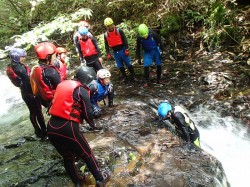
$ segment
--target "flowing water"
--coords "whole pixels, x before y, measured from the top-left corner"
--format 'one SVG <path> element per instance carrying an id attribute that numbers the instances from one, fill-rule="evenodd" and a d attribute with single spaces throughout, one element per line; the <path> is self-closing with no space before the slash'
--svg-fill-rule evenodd
<path id="1" fill-rule="evenodd" d="M 0 112 L 1 121 L 0 122 L 0 147 L 1 157 L 0 164 L 1 166 L 0 171 L 1 177 L 0 182 L 0 186 L 4 186 L 4 184 L 12 184 L 27 174 L 26 171 L 32 168 L 39 173 L 40 165 L 45 165 L 48 163 L 58 164 L 58 156 L 56 153 L 48 158 L 45 152 L 54 149 L 49 143 L 42 143 L 41 148 L 39 147 L 34 148 L 31 143 L 36 140 L 31 138 L 29 140 L 23 148 L 7 150 L 3 147 L 18 147 L 28 140 L 22 138 L 26 136 L 31 137 L 33 136 L 33 128 L 29 120 L 29 114 L 26 106 L 22 100 L 20 92 L 18 88 L 14 87 L 6 76 L 4 71 L 0 70 L 1 87 L 0 94 L 1 99 L 0 102 L 1 107 Z M 244 124 L 241 123 L 231 117 L 222 117 L 217 113 L 206 108 L 206 106 L 201 106 L 191 113 L 191 116 L 196 123 L 201 135 L 201 144 L 202 148 L 216 157 L 222 164 L 228 179 L 232 187 L 237 187 L 248 186 L 250 182 L 249 176 L 250 170 L 250 134 Z M 128 157 L 127 153 L 122 150 L 117 150 L 121 156 L 120 163 L 114 167 L 119 171 L 119 165 L 124 167 L 127 163 Z M 46 171 L 56 172 L 59 177 L 64 171 L 63 167 L 60 171 L 54 171 L 52 166 L 49 164 L 45 167 L 50 169 Z M 40 153 L 45 160 L 40 159 L 35 159 L 39 155 L 34 155 L 34 149 L 40 149 Z M 46 175 L 41 172 L 38 178 L 46 178 Z M 123 170 L 123 175 L 129 175 L 125 167 Z M 22 163 L 17 162 L 17 158 L 21 158 L 23 157 Z M 17 169 L 18 171 L 16 178 L 14 173 Z M 12 178 L 8 178 L 11 172 L 12 174 Z M 35 158 L 29 160 L 30 159 L 27 155 Z M 35 176 L 33 180 L 38 180 Z M 61 179 L 62 183 L 66 179 Z M 41 183 L 45 181 L 40 181 Z"/>

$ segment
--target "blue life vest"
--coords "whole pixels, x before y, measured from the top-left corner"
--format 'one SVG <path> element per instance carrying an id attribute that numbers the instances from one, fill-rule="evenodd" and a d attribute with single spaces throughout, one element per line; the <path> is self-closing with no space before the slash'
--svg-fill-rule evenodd
<path id="1" fill-rule="evenodd" d="M 151 32 L 150 31 L 147 39 L 145 39 L 141 37 L 140 39 L 140 43 L 141 43 L 143 48 L 145 52 L 149 52 L 155 49 L 156 47 L 157 49 L 157 43 L 154 39 Z"/>
<path id="2" fill-rule="evenodd" d="M 108 95 L 108 91 L 109 85 L 103 86 L 101 84 L 99 81 L 100 80 L 93 80 L 92 82 L 97 85 L 97 92 L 95 94 L 91 94 L 91 95 L 90 99 L 92 104 L 96 103 L 102 100 Z"/>

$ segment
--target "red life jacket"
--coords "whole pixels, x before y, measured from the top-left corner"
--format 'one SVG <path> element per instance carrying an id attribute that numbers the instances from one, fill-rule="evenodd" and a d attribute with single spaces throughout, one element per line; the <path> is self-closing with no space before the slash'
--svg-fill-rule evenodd
<path id="1" fill-rule="evenodd" d="M 85 41 L 83 41 L 80 37 L 79 40 L 80 44 L 83 57 L 88 57 L 93 55 L 98 54 L 98 53 L 94 44 L 91 39 L 92 38 L 89 38 Z"/>
<path id="2" fill-rule="evenodd" d="M 83 112 L 81 103 L 77 102 L 74 101 L 73 97 L 73 93 L 75 89 L 81 86 L 85 88 L 88 92 L 89 97 L 90 95 L 89 88 L 86 86 L 81 84 L 80 82 L 72 80 L 66 80 L 58 84 L 52 103 L 52 105 L 49 111 L 49 114 L 65 119 L 74 121 L 78 123 L 82 123 L 83 121 L 82 117 L 81 116 L 82 112 Z"/>
<path id="3" fill-rule="evenodd" d="M 111 32 L 107 31 L 105 34 L 108 44 L 111 48 L 119 45 L 123 44 L 121 36 L 119 32 L 118 28 L 116 28 Z"/>
<path id="4" fill-rule="evenodd" d="M 8 65 L 7 69 L 6 70 L 7 75 L 11 81 L 16 87 L 20 87 L 20 85 L 18 84 L 18 80 L 19 78 L 17 74 L 16 76 L 16 74 L 12 68 L 11 65 Z M 27 66 L 23 64 L 25 66 L 28 76 L 30 75 L 30 68 Z"/>
<path id="5" fill-rule="evenodd" d="M 43 78 L 42 74 L 46 66 L 40 66 L 38 65 L 33 67 L 30 76 L 32 90 L 34 95 L 38 95 L 39 94 L 42 98 L 43 100 L 47 101 L 51 101 L 53 98 L 55 91 L 56 90 L 52 90 L 43 80 Z M 50 67 L 57 69 L 55 67 L 51 66 Z"/>
<path id="6" fill-rule="evenodd" d="M 67 68 L 66 64 L 62 62 L 62 61 L 58 59 L 59 65 L 60 65 L 59 69 L 61 78 L 61 80 L 66 80 L 66 74 Z"/>

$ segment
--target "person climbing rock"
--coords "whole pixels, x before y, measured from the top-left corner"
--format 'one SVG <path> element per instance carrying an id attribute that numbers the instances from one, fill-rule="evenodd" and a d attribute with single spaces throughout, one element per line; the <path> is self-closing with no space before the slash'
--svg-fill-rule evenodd
<path id="1" fill-rule="evenodd" d="M 158 115 L 162 121 L 163 120 L 169 119 L 174 125 L 176 129 L 177 134 L 186 142 L 190 142 L 194 144 L 198 147 L 200 147 L 200 137 L 199 132 L 194 123 L 185 111 L 181 106 L 175 106 L 173 107 L 168 100 L 164 100 L 166 101 L 161 102 L 158 107 Z"/>

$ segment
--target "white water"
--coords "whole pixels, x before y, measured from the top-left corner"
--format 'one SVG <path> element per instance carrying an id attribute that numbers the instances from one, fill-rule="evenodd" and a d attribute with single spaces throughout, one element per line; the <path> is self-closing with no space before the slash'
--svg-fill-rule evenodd
<path id="1" fill-rule="evenodd" d="M 247 126 L 239 123 L 231 117 L 223 118 L 217 113 L 214 111 L 209 111 L 206 107 L 201 107 L 195 112 L 190 115 L 196 123 L 200 133 L 201 143 L 202 148 L 206 151 L 213 155 L 221 162 L 231 186 L 232 187 L 242 187 L 249 186 L 250 182 L 250 134 L 244 126 Z M 19 89 L 13 85 L 5 74 L 0 70 L 1 87 L 0 92 L 0 113 L 1 121 L 4 121 L 3 116 L 9 115 L 10 112 L 19 105 L 24 105 Z M 23 109 L 22 107 L 18 109 L 21 114 Z M 16 115 L 11 113 L 10 115 Z"/>
<path id="2" fill-rule="evenodd" d="M 9 113 L 10 110 L 17 105 L 23 103 L 23 102 L 19 88 L 14 86 L 6 75 L 5 72 L 0 71 L 1 88 L 0 89 L 0 117 Z"/>
<path id="3" fill-rule="evenodd" d="M 192 114 L 192 118 L 196 123 L 198 127 L 200 133 L 201 143 L 202 148 L 206 151 L 213 155 L 221 162 L 227 176 L 227 178 L 232 187 L 245 187 L 250 185 L 250 132 L 247 132 L 246 124 L 242 124 L 238 122 L 231 117 L 222 118 L 219 114 L 214 111 L 210 111 L 204 107 L 200 107 L 196 112 Z"/>

